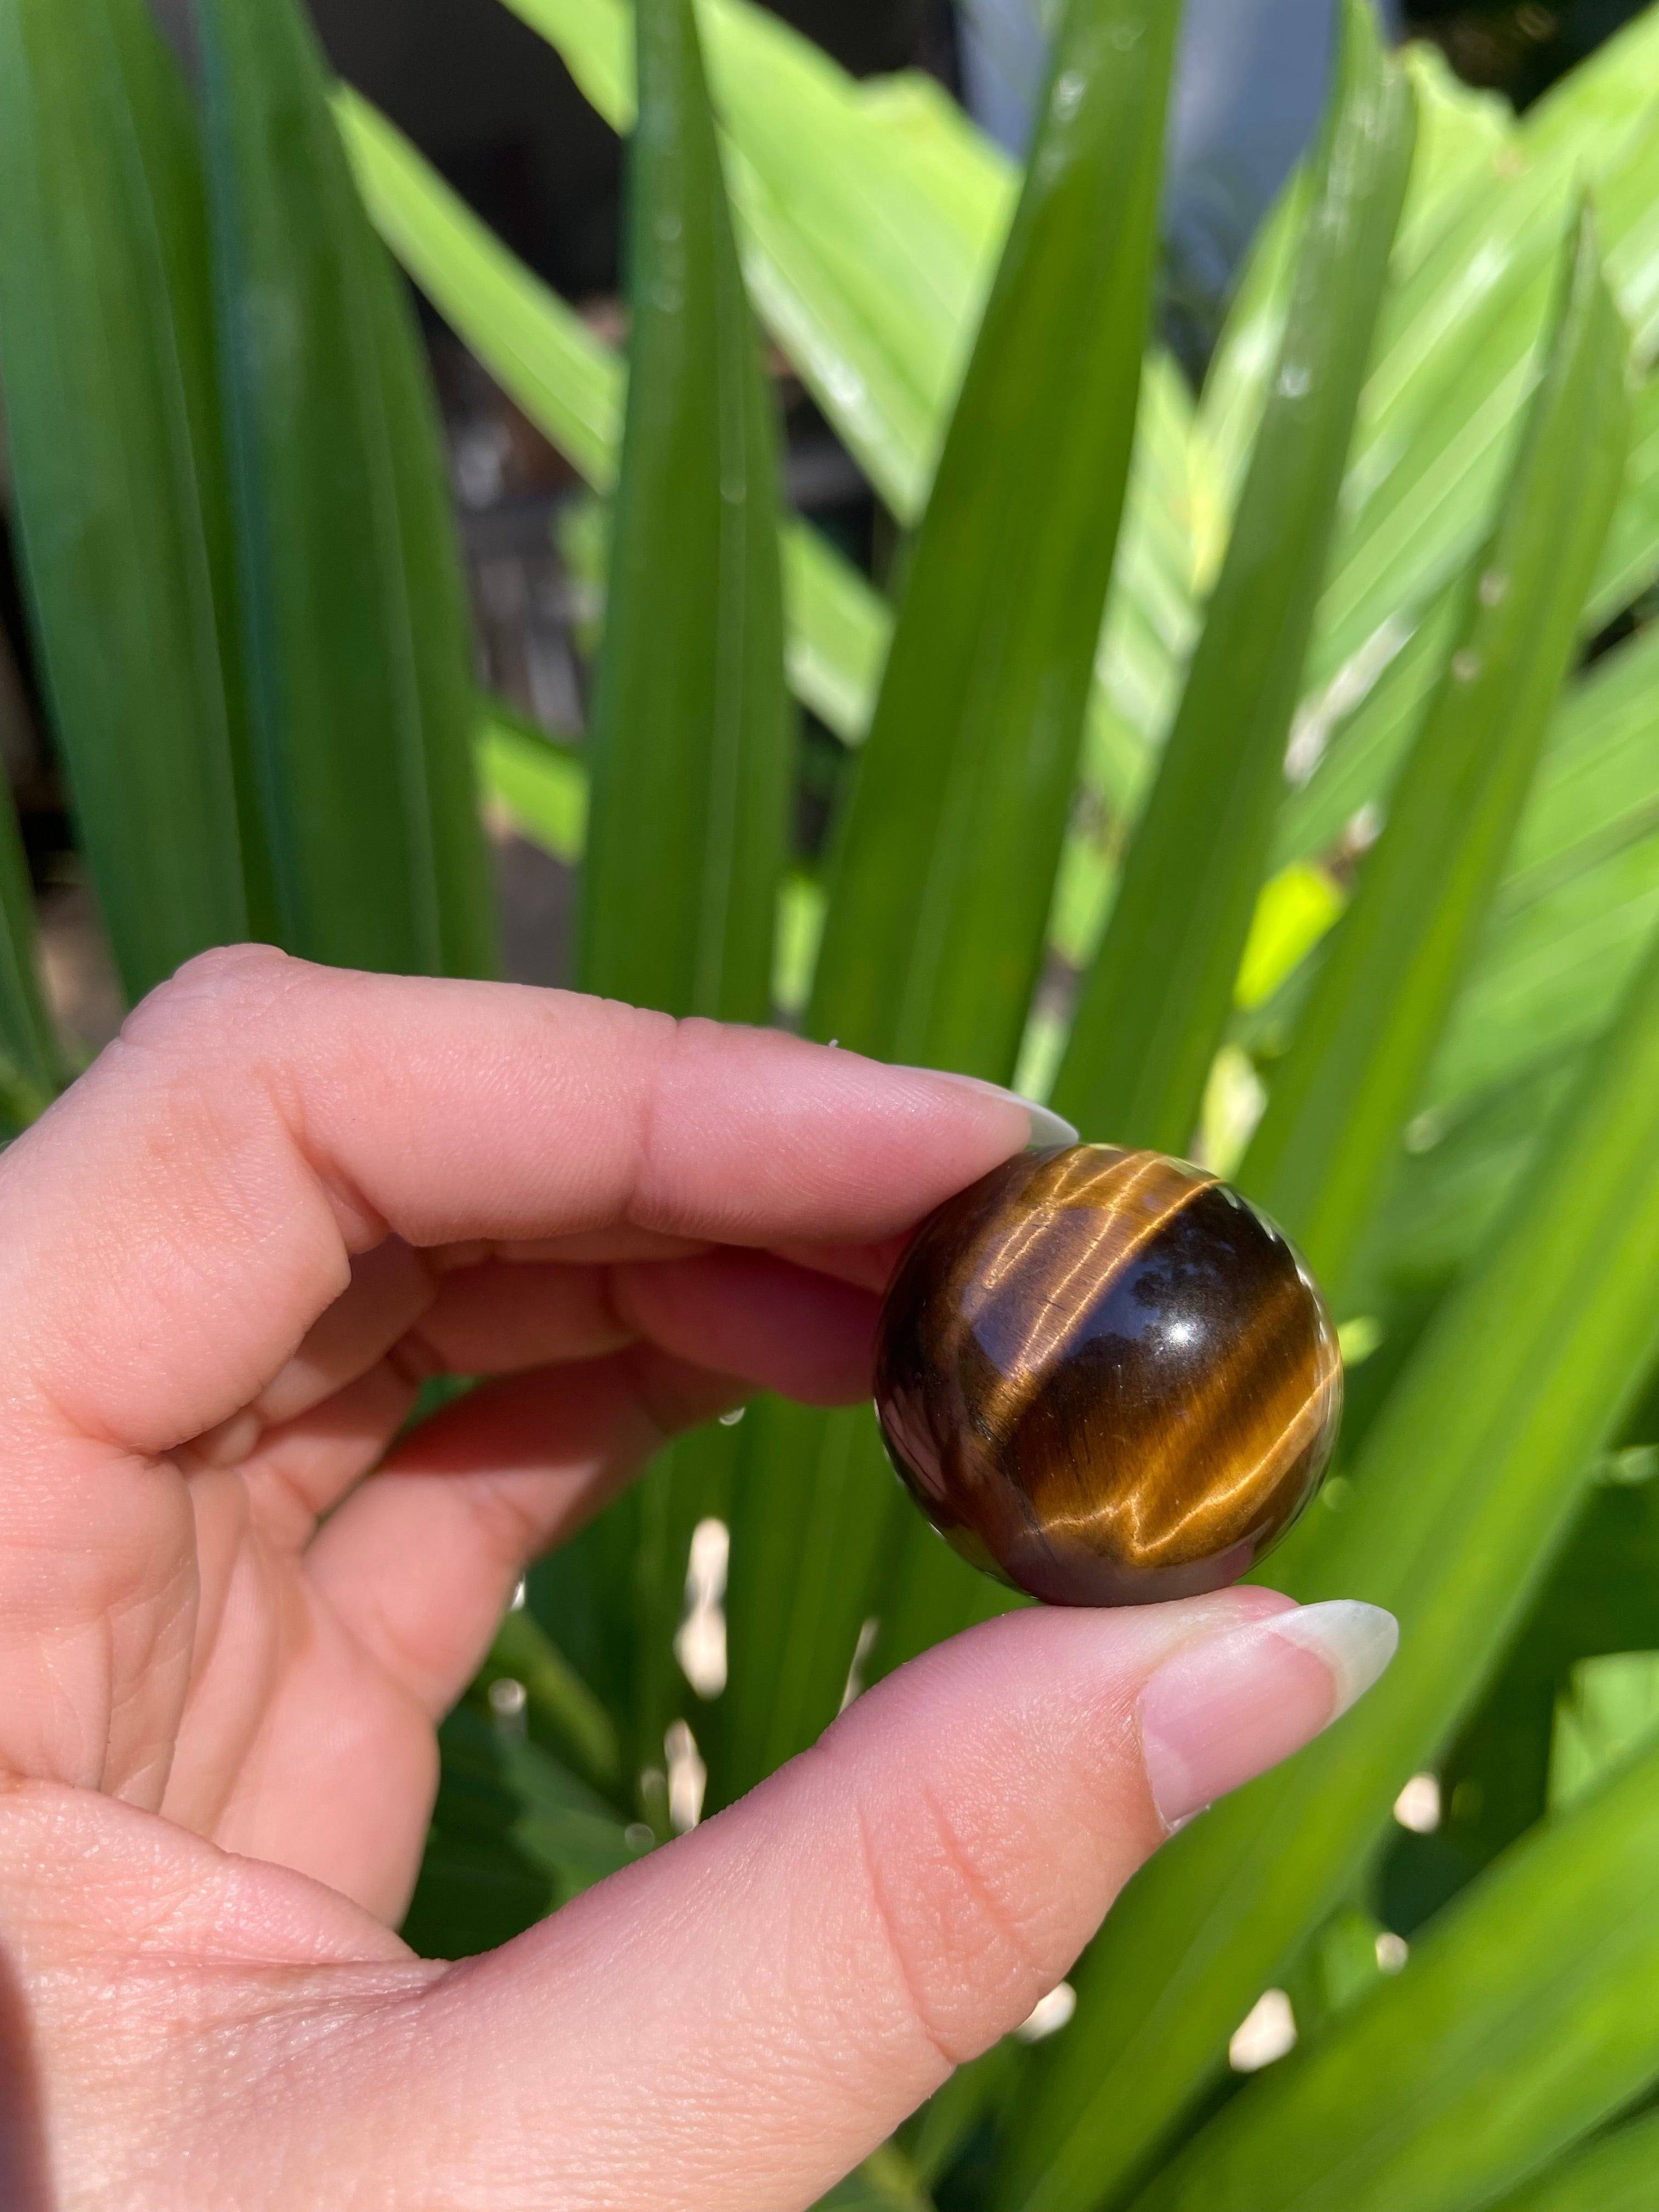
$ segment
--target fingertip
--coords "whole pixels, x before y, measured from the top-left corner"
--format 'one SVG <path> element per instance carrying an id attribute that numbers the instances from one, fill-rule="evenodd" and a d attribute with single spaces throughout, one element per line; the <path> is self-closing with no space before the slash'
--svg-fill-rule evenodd
<path id="1" fill-rule="evenodd" d="M 1286 1607 L 1181 1648 L 1148 1680 L 1140 1700 L 1140 1734 L 1147 1777 L 1160 1816 L 1170 1828 L 1285 1759 L 1341 1717 L 1380 1676 L 1393 1656 L 1399 1632 L 1392 1614 L 1356 1601 L 1339 1601 L 1303 1607 Z"/>

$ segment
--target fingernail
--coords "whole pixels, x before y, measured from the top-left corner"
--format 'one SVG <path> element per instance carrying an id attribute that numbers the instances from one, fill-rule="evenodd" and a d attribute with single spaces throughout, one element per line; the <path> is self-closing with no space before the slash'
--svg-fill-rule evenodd
<path id="1" fill-rule="evenodd" d="M 1282 1612 L 1178 1651 L 1152 1676 L 1141 1694 L 1140 1724 L 1145 1768 L 1159 1816 L 1170 1831 L 1218 1798 L 1291 1755 L 1344 1712 L 1380 1677 L 1394 1656 L 1399 1637 L 1396 1620 L 1382 1608 L 1352 1601 L 1336 1601 Z"/>
<path id="2" fill-rule="evenodd" d="M 1079 1132 L 1071 1123 L 1046 1106 L 991 1082 L 954 1072 L 933 1069 L 910 1070 L 938 1077 L 1008 1101 L 1023 1108 L 1028 1115 L 1030 1131 L 1027 1150 L 1073 1146 L 1079 1142 Z"/>

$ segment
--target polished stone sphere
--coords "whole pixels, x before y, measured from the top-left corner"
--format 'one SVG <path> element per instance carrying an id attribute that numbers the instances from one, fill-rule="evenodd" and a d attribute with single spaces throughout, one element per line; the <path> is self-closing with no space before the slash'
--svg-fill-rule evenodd
<path id="1" fill-rule="evenodd" d="M 1210 1172 L 1150 1152 L 1082 1146 L 1019 1155 L 945 1203 L 924 1223 L 902 1261 L 883 1308 L 877 1345 L 876 1404 L 890 1456 L 921 1509 L 962 1556 L 1010 1584 L 1049 1602 L 1103 1607 L 1211 1592 L 1242 1577 L 1284 1534 L 1315 1493 L 1330 1457 L 1340 1413 L 1343 1377 L 1334 1329 L 1319 1290 L 1293 1248 L 1265 1217 Z"/>

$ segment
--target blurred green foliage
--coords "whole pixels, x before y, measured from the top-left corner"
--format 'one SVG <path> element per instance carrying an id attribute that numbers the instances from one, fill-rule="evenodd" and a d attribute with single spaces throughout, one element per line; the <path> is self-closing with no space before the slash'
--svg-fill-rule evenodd
<path id="1" fill-rule="evenodd" d="M 1024 176 L 920 78 L 858 83 L 745 0 L 514 0 L 631 145 L 629 360 L 609 349 L 483 229 L 385 118 L 328 77 L 294 0 L 201 0 L 204 83 L 192 101 L 136 0 L 0 0 L 0 354 L 32 615 L 84 846 L 130 992 L 205 945 L 252 932 L 322 959 L 472 975 L 495 963 L 476 786 L 561 859 L 584 861 L 583 979 L 673 1011 L 789 1019 L 861 1048 L 1056 1090 L 1086 1134 L 1196 1149 L 1279 1212 L 1329 1274 L 1354 1369 L 1338 1474 L 1270 1571 L 1298 1597 L 1368 1596 L 1402 1618 L 1400 1662 L 1330 1735 L 1187 1831 L 1135 1881 L 1076 1972 L 1076 2016 L 975 2061 L 827 2202 L 848 2207 L 1570 2212 L 1652 2202 L 1659 2036 L 1659 11 L 1648 12 L 1517 121 L 1418 50 L 1390 57 L 1352 0 L 1322 141 L 1267 223 L 1197 398 L 1148 332 L 1174 8 L 1165 0 L 1070 0 Z M 686 1438 L 530 1584 L 443 1740 L 443 1778 L 409 1935 L 450 1956 L 501 1941 L 684 1824 L 700 1769 L 717 1805 L 810 1742 L 855 1686 L 1009 1601 L 931 1538 L 885 1475 L 869 1416 L 758 1402 L 742 1423 Z M 564 533 L 605 604 L 598 714 L 586 746 L 554 742 L 477 697 L 434 413 L 407 301 L 376 235 L 602 500 Z M 906 537 L 890 600 L 781 504 L 756 318 L 789 358 Z M 0 1124 L 22 1127 L 69 1073 L 42 995 L 15 824 L 0 816 Z M 827 855 L 794 847 L 794 698 L 833 743 L 836 819 Z M 1299 2045 L 1248 2083 L 1227 2070 L 1229 2037 L 1268 1988 L 1289 1993 Z"/>

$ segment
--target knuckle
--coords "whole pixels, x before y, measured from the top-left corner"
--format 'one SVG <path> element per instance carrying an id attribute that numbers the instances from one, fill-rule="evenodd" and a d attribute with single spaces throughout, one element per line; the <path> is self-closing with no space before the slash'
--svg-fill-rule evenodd
<path id="1" fill-rule="evenodd" d="M 303 971 L 303 966 L 275 947 L 248 944 L 212 949 L 194 957 L 140 1002 L 122 1026 L 122 1042 L 154 1051 L 197 1054 L 217 1040 L 245 1042 L 248 1024 L 288 991 Z"/>

